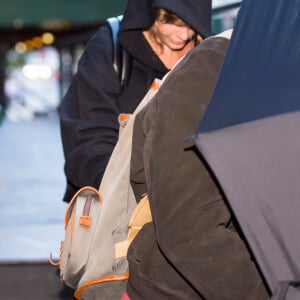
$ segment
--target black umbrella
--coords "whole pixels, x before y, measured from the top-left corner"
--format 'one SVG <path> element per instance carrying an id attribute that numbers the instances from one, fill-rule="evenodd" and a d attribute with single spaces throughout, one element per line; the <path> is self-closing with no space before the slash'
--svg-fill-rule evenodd
<path id="1" fill-rule="evenodd" d="M 243 0 L 233 34 L 212 98 L 196 134 L 196 144 L 211 168 L 220 184 L 237 219 L 269 287 L 274 299 L 300 299 L 300 115 L 300 0 Z"/>

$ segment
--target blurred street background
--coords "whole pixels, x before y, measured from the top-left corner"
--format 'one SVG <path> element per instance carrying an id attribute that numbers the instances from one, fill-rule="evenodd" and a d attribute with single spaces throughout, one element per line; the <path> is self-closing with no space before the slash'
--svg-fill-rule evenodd
<path id="1" fill-rule="evenodd" d="M 5 120 L 0 128 L 1 147 L 0 196 L 1 209 L 0 228 L 0 236 L 3 237 L 0 247 L 0 260 L 14 262 L 28 260 L 45 260 L 51 251 L 58 255 L 59 243 L 63 236 L 63 229 L 62 222 L 66 205 L 61 200 L 64 189 L 63 159 L 59 136 L 57 114 L 50 113 L 46 116 L 34 117 L 31 121 L 25 120 L 13 121 Z"/>
<path id="2" fill-rule="evenodd" d="M 61 100 L 69 85 L 76 68 L 78 60 L 87 42 L 98 27 L 104 24 L 106 18 L 122 14 L 127 0 L 101 1 L 78 1 L 58 0 L 50 2 L 42 1 L 22 1 L 14 0 L 14 4 L 1 1 L 0 22 L 0 206 L 1 210 L 0 227 L 0 274 L 3 288 L 0 289 L 0 300 L 24 299 L 39 300 L 73 299 L 72 292 L 59 281 L 57 268 L 49 265 L 48 261 L 49 253 L 53 252 L 54 257 L 58 258 L 60 242 L 64 236 L 63 218 L 67 204 L 62 202 L 65 185 L 65 179 L 63 171 L 63 158 L 58 119 L 58 111 Z M 215 33 L 233 27 L 241 0 L 213 0 L 213 27 Z"/>

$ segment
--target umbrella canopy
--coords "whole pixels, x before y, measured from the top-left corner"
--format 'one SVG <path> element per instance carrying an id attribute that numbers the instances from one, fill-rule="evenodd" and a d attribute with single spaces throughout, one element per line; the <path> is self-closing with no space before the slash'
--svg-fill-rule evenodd
<path id="1" fill-rule="evenodd" d="M 298 0 L 243 0 L 231 41 L 210 103 L 197 131 L 195 140 L 198 148 L 207 161 L 219 182 L 238 221 L 274 298 L 279 299 L 300 299 L 299 281 L 300 277 L 300 224 L 299 220 L 300 210 L 300 140 L 299 136 L 300 120 L 300 83 L 300 37 L 299 33 L 300 19 Z"/>

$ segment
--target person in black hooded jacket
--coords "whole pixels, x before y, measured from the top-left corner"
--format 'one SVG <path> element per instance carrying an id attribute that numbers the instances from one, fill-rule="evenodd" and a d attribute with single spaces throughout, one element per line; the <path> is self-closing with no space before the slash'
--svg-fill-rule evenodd
<path id="1" fill-rule="evenodd" d="M 122 88 L 112 63 L 112 45 L 109 26 L 102 26 L 88 44 L 78 64 L 78 70 L 74 77 L 69 89 L 61 104 L 60 113 L 61 134 L 65 159 L 65 172 L 67 180 L 67 187 L 63 200 L 69 202 L 77 190 L 84 186 L 90 186 L 98 188 L 107 164 L 118 138 L 119 125 L 117 120 L 120 113 L 132 113 L 148 90 L 155 78 L 161 79 L 186 52 L 195 45 L 194 39 L 187 41 L 181 47 L 170 48 L 169 53 L 174 54 L 172 59 L 168 59 L 167 54 L 161 55 L 160 50 L 165 45 L 153 42 L 153 37 L 150 30 L 155 21 L 157 9 L 162 8 L 168 12 L 174 14 L 183 21 L 184 26 L 190 29 L 194 36 L 208 37 L 211 33 L 211 0 L 128 0 L 118 36 L 120 44 L 129 54 L 131 58 L 131 71 L 128 84 Z M 168 19 L 163 22 L 173 24 L 172 19 Z M 192 47 L 190 41 L 194 41 Z"/>

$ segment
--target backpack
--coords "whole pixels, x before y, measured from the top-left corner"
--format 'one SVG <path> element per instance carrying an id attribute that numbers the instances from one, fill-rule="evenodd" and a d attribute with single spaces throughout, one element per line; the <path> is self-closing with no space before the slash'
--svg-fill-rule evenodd
<path id="1" fill-rule="evenodd" d="M 127 250 L 130 243 L 144 224 L 152 220 L 147 194 L 137 205 L 130 183 L 129 175 L 133 127 L 135 116 L 152 98 L 158 89 L 158 81 L 155 80 L 147 93 L 133 114 L 129 115 L 123 114 L 119 116 L 120 127 L 119 132 L 119 138 L 107 166 L 100 185 L 99 190 L 91 187 L 84 187 L 77 192 L 68 205 L 65 216 L 65 237 L 61 243 L 59 263 L 54 263 L 50 255 L 50 262 L 59 266 L 61 280 L 68 286 L 75 290 L 74 295 L 76 299 L 119 300 L 126 289 L 127 280 L 129 275 L 128 271 Z"/>
<path id="2" fill-rule="evenodd" d="M 118 34 L 120 23 L 122 20 L 123 16 L 119 16 L 115 17 L 112 17 L 107 19 L 107 23 L 109 26 L 111 32 L 111 36 L 113 44 L 113 66 L 120 80 L 121 86 L 122 87 L 127 85 L 130 76 L 131 70 L 131 58 L 128 52 L 123 48 L 121 46 L 118 40 Z"/>

